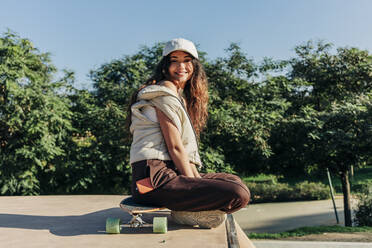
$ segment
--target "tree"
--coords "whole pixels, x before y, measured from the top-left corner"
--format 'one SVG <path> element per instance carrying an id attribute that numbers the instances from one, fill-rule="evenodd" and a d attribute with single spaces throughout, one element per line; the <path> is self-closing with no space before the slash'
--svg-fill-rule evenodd
<path id="1" fill-rule="evenodd" d="M 108 63 L 104 64 L 97 69 L 90 72 L 90 77 L 93 82 L 94 94 L 98 98 L 98 103 L 102 105 L 108 101 L 112 101 L 121 106 L 127 106 L 134 91 L 148 79 L 149 79 L 153 72 L 158 61 L 160 61 L 163 44 L 159 43 L 150 48 L 145 46 L 140 49 L 142 50 L 131 56 L 127 55 L 120 59 L 116 59 Z"/>
<path id="2" fill-rule="evenodd" d="M 63 148 L 67 131 L 72 129 L 70 119 L 72 114 L 69 108 L 69 103 L 64 90 L 70 79 L 67 75 L 60 80 L 53 82 L 52 78 L 57 69 L 51 64 L 48 53 L 40 53 L 29 40 L 21 38 L 8 30 L 0 40 L 0 172 L 0 193 L 8 195 L 20 194 L 25 195 L 41 193 L 42 188 L 46 188 L 53 177 L 53 173 L 57 170 L 55 161 L 64 156 L 65 152 Z"/>
<path id="3" fill-rule="evenodd" d="M 289 61 L 291 66 L 291 70 L 288 77 L 297 84 L 297 92 L 298 99 L 302 104 L 297 106 L 302 106 L 306 105 L 313 106 L 318 112 L 328 108 L 334 102 L 341 101 L 356 94 L 363 94 L 372 90 L 371 74 L 372 68 L 372 58 L 368 51 L 360 50 L 356 48 L 337 48 L 336 54 L 331 54 L 332 44 L 321 42 L 315 44 L 310 41 L 304 45 L 295 47 L 297 56 Z"/>
<path id="4" fill-rule="evenodd" d="M 274 77 L 266 76 L 264 81 L 256 82 L 260 69 L 263 74 L 273 67 L 263 69 L 258 67 L 252 60 L 248 59 L 239 46 L 234 43 L 226 50 L 228 54 L 227 58 L 220 58 L 211 62 L 205 63 L 206 72 L 210 83 L 210 95 L 209 116 L 207 130 L 202 136 L 202 141 L 205 146 L 213 147 L 223 152 L 227 163 L 232 165 L 233 168 L 242 173 L 254 173 L 266 171 L 266 160 L 272 154 L 270 145 L 268 143 L 272 128 L 280 121 L 289 104 L 281 95 L 287 90 L 287 82 L 286 78 L 282 76 Z"/>
<path id="5" fill-rule="evenodd" d="M 317 117 L 319 121 L 317 127 L 313 132 L 309 133 L 313 139 L 315 147 L 314 152 L 319 156 L 313 156 L 313 163 L 322 168 L 328 167 L 332 171 L 338 174 L 341 180 L 344 200 L 345 223 L 348 227 L 352 225 L 350 198 L 350 189 L 349 174 L 350 166 L 359 167 L 367 165 L 370 149 L 372 146 L 372 132 L 371 128 L 372 122 L 372 98 L 365 96 L 357 96 L 353 101 L 332 105 L 330 111 L 325 111 L 317 113 Z"/>
<path id="6" fill-rule="evenodd" d="M 129 163 L 129 149 L 130 145 L 126 139 L 127 135 L 125 128 L 126 109 L 109 100 L 101 105 L 95 95 L 85 90 L 76 90 L 70 97 L 72 104 L 71 109 L 74 113 L 73 118 L 73 125 L 75 129 L 70 133 L 69 148 L 66 156 L 66 160 L 61 163 L 65 164 L 64 170 L 60 175 L 58 183 L 61 191 L 65 190 L 70 193 L 99 193 L 122 194 L 127 193 L 130 186 L 130 173 L 131 167 Z"/>
<path id="7" fill-rule="evenodd" d="M 271 141 L 275 155 L 271 158 L 273 167 L 279 160 L 282 165 L 282 171 L 295 168 L 299 171 L 303 168 L 306 172 L 317 171 L 324 171 L 327 167 L 339 175 L 343 188 L 345 212 L 345 225 L 351 225 L 350 204 L 350 188 L 348 176 L 350 166 L 360 167 L 366 165 L 370 156 L 371 119 L 370 111 L 372 83 L 372 58 L 367 51 L 361 51 L 355 48 L 338 48 L 336 54 L 330 54 L 331 44 L 318 43 L 315 47 L 311 41 L 306 44 L 296 48 L 297 56 L 289 61 L 291 67 L 288 77 L 293 83 L 292 91 L 288 99 L 292 104 L 281 124 L 276 128 Z"/>

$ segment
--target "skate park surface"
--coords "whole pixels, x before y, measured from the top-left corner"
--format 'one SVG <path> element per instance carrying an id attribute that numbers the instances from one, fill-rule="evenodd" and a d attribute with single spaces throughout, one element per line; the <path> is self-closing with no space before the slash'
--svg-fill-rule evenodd
<path id="1" fill-rule="evenodd" d="M 125 222 L 129 221 L 131 216 L 120 209 L 118 203 L 127 196 L 119 195 L 63 195 L 59 196 L 0 196 L 0 247 L 120 247 L 228 247 L 227 241 L 226 230 L 224 225 L 214 229 L 200 229 L 192 227 L 187 227 L 175 224 L 169 219 L 169 231 L 165 234 L 154 234 L 149 226 L 138 229 L 134 229 L 127 227 L 123 228 L 121 234 L 111 235 L 105 233 L 105 222 L 108 217 L 120 218 Z M 243 229 L 249 232 L 270 232 L 283 231 L 310 224 L 331 224 L 335 222 L 332 201 L 299 202 L 268 204 L 253 204 L 233 214 L 235 219 Z M 328 242 L 305 242 L 262 240 L 252 240 L 257 248 L 304 247 L 372 247 L 372 244 L 358 243 Z M 169 216 L 169 211 L 162 211 L 149 215 L 145 215 L 144 220 L 150 222 L 153 216 Z M 337 199 L 340 220 L 343 219 L 342 210 L 342 200 Z"/>

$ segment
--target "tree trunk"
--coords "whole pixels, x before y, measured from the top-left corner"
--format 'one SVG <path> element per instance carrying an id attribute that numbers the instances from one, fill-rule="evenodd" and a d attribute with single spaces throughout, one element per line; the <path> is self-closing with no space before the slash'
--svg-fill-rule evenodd
<path id="1" fill-rule="evenodd" d="M 344 205 L 344 212 L 345 226 L 352 226 L 351 209 L 351 205 L 350 196 L 351 198 L 350 192 L 349 173 L 347 170 L 341 172 L 341 180 L 343 193 Z"/>

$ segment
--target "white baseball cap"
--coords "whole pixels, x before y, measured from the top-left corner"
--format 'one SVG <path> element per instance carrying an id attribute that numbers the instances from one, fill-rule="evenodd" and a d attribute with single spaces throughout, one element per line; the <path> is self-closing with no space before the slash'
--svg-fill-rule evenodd
<path id="1" fill-rule="evenodd" d="M 191 41 L 181 38 L 177 38 L 171 40 L 166 43 L 164 48 L 163 51 L 163 57 L 168 55 L 169 54 L 174 51 L 182 51 L 186 52 L 190 54 L 195 58 L 198 59 L 198 55 L 197 50 L 195 46 Z"/>

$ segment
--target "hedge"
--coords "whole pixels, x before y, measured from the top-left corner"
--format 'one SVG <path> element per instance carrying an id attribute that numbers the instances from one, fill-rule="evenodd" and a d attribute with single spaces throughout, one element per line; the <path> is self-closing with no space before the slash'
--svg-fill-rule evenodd
<path id="1" fill-rule="evenodd" d="M 321 183 L 319 183 L 304 181 L 305 182 L 298 183 L 292 186 L 286 183 L 257 183 L 245 182 L 251 192 L 251 200 L 253 203 L 274 202 L 295 201 L 316 200 L 329 199 L 330 195 L 329 190 L 327 186 Z"/>

